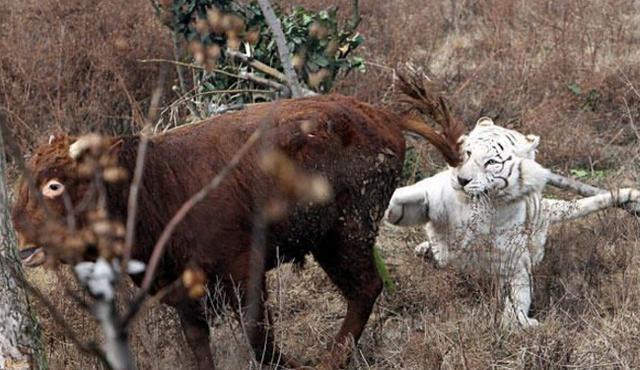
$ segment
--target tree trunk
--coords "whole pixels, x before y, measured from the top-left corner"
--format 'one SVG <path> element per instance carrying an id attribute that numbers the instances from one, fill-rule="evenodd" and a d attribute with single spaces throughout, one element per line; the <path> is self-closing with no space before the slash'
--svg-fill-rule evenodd
<path id="1" fill-rule="evenodd" d="M 39 328 L 31 311 L 27 294 L 17 281 L 16 274 L 22 274 L 21 265 L 17 257 L 16 246 L 9 215 L 9 199 L 6 181 L 6 169 L 4 145 L 0 129 L 0 283 L 0 369 L 45 369 L 46 365 L 42 351 Z M 4 117 L 0 117 L 0 125 L 4 125 Z"/>

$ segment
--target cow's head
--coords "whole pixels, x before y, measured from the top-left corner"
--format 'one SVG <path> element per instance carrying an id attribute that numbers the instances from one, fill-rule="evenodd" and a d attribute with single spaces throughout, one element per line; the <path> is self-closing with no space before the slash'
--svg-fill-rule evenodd
<path id="1" fill-rule="evenodd" d="M 96 168 L 102 168 L 99 161 L 109 161 L 108 156 L 101 155 L 101 151 L 108 152 L 109 148 L 116 145 L 113 139 L 104 139 L 94 134 L 77 139 L 63 134 L 50 138 L 47 143 L 37 148 L 27 163 L 26 173 L 19 182 L 15 203 L 12 210 L 12 219 L 18 240 L 19 255 L 24 265 L 30 267 L 38 266 L 44 263 L 50 254 L 65 260 L 90 252 L 88 247 L 95 243 L 95 234 L 83 230 L 90 220 L 97 217 L 95 205 L 98 200 L 100 190 L 94 175 Z M 85 155 L 92 155 L 91 160 L 81 160 Z"/>

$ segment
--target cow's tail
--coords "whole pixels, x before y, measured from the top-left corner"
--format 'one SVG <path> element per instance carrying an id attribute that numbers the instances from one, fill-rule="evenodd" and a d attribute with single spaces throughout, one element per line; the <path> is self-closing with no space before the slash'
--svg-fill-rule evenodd
<path id="1" fill-rule="evenodd" d="M 399 73 L 399 89 L 402 94 L 400 100 L 410 106 L 412 110 L 416 110 L 435 122 L 443 129 L 439 132 L 415 114 L 405 114 L 400 125 L 403 130 L 415 133 L 423 137 L 436 147 L 443 155 L 447 163 L 455 168 L 462 160 L 460 148 L 460 139 L 464 133 L 466 127 L 460 122 L 452 117 L 445 100 L 442 96 L 436 97 L 429 93 L 427 85 L 428 81 L 425 76 L 412 69 L 405 75 Z"/>

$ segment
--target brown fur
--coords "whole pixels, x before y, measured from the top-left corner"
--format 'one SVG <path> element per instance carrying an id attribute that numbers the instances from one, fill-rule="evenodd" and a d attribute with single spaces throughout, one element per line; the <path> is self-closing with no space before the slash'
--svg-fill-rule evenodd
<path id="1" fill-rule="evenodd" d="M 302 261 L 307 254 L 312 254 L 347 300 L 347 315 L 334 341 L 337 346 L 325 358 L 329 367 L 343 366 L 348 358 L 345 349 L 351 336 L 356 340 L 360 337 L 382 285 L 373 260 L 373 247 L 380 219 L 394 189 L 403 164 L 405 148 L 402 129 L 414 131 L 436 141 L 435 131 L 418 121 L 404 122 L 399 116 L 347 97 L 324 96 L 259 105 L 240 112 L 219 116 L 203 123 L 186 126 L 152 138 L 148 148 L 140 194 L 133 259 L 148 261 L 155 242 L 169 220 L 183 203 L 215 176 L 248 137 L 267 119 L 268 128 L 260 144 L 249 152 L 224 182 L 188 214 L 173 234 L 154 280 L 154 291 L 177 279 L 188 265 L 196 265 L 205 272 L 211 291 L 218 284 L 223 298 L 236 307 L 252 308 L 257 317 L 245 321 L 247 333 L 258 359 L 269 362 L 279 360 L 287 366 L 295 366 L 298 362 L 280 355 L 268 331 L 269 315 L 264 309 L 265 289 L 264 271 L 275 267 L 279 261 Z M 325 204 L 294 203 L 285 218 L 267 225 L 263 253 L 255 250 L 256 221 L 260 210 L 280 191 L 275 180 L 264 174 L 258 165 L 266 148 L 274 148 L 284 153 L 303 171 L 322 175 L 331 183 L 333 198 Z M 38 190 L 52 177 L 64 183 L 72 204 L 79 202 L 87 193 L 87 185 L 73 175 L 76 164 L 68 155 L 70 139 L 63 137 L 38 149 L 29 164 Z M 186 299 L 182 294 L 168 298 L 166 302 L 177 309 L 189 344 L 194 352 L 200 369 L 213 368 L 213 362 L 209 348 L 209 329 L 199 302 Z M 23 183 L 13 214 L 14 225 L 25 245 L 39 242 L 37 233 L 45 219 L 43 211 Z M 109 186 L 107 204 L 111 217 L 124 221 L 127 216 L 128 184 Z M 134 170 L 138 137 L 124 137 L 116 150 L 120 165 L 131 174 Z M 49 209 L 63 221 L 65 211 L 61 199 L 45 200 Z M 258 302 L 252 301 L 248 292 L 252 282 L 257 282 Z M 240 293 L 240 302 L 235 301 L 237 288 Z"/>

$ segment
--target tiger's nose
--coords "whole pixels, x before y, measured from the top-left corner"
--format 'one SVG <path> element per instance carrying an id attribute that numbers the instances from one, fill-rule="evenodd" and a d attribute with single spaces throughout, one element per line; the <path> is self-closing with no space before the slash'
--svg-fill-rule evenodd
<path id="1" fill-rule="evenodd" d="M 471 182 L 471 179 L 468 179 L 458 176 L 457 179 L 459 183 L 462 187 L 466 186 L 467 184 Z"/>

